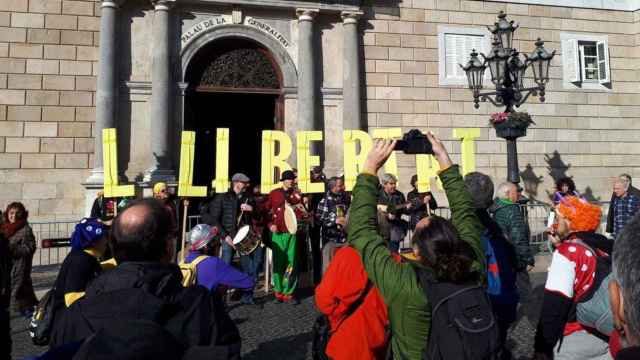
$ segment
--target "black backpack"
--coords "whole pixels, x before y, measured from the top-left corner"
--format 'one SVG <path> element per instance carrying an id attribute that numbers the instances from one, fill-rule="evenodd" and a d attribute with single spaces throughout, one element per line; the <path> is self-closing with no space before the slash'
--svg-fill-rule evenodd
<path id="1" fill-rule="evenodd" d="M 322 314 L 317 317 L 313 326 L 313 335 L 312 350 L 313 360 L 329 360 L 329 358 L 326 354 L 326 348 L 333 332 L 338 329 L 343 322 L 352 315 L 363 302 L 372 286 L 372 282 L 368 280 L 365 290 L 361 294 L 349 307 L 341 321 L 337 324 L 336 328 L 332 333 L 329 319 L 326 315 Z"/>
<path id="2" fill-rule="evenodd" d="M 34 345 L 43 346 L 49 345 L 54 322 L 54 317 L 56 310 L 55 305 L 55 286 L 46 293 L 37 305 L 29 325 L 29 334 Z"/>
<path id="3" fill-rule="evenodd" d="M 475 284 L 457 284 L 445 282 L 438 282 L 431 271 L 415 268 L 422 288 L 432 308 L 430 333 L 423 359 L 428 360 L 489 360 L 498 359 L 500 344 L 498 326 L 493 313 L 490 301 L 483 286 Z"/>

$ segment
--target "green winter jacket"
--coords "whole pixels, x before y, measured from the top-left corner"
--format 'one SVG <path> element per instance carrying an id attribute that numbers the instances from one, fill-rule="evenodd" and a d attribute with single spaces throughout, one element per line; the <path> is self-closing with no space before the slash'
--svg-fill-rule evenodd
<path id="1" fill-rule="evenodd" d="M 526 270 L 527 265 L 534 265 L 534 259 L 529 244 L 529 240 L 527 234 L 529 233 L 525 219 L 519 205 L 507 199 L 496 199 L 493 204 L 489 209 L 489 211 L 515 249 L 517 260 L 517 270 L 522 271 Z"/>
<path id="2" fill-rule="evenodd" d="M 423 267 L 417 263 L 396 263 L 376 230 L 377 208 L 376 210 L 378 178 L 367 174 L 360 174 L 353 192 L 353 200 L 350 213 L 348 240 L 360 254 L 369 277 L 381 293 L 388 308 L 392 334 L 391 339 L 394 359 L 421 359 L 429 334 L 431 318 L 431 309 L 420 285 L 413 267 Z M 483 274 L 480 278 L 484 279 L 484 257 L 480 237 L 484 229 L 476 215 L 471 198 L 465 187 L 457 165 L 455 165 L 439 173 L 450 204 L 453 224 L 458 231 L 460 237 L 471 245 L 479 260 L 473 264 L 473 269 Z"/>

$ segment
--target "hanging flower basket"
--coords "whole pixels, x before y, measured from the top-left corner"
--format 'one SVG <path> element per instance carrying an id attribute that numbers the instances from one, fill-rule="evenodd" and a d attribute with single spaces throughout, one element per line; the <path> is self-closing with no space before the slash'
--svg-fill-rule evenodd
<path id="1" fill-rule="evenodd" d="M 528 113 L 524 112 L 513 112 L 509 113 L 503 112 L 491 114 L 490 122 L 496 131 L 496 135 L 501 138 L 516 138 L 525 136 L 527 128 L 532 124 L 535 124 Z"/>

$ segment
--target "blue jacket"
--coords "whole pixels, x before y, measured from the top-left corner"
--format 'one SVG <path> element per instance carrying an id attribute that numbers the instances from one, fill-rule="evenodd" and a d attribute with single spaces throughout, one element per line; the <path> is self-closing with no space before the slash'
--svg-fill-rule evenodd
<path id="1" fill-rule="evenodd" d="M 197 284 L 205 287 L 211 291 L 215 291 L 219 285 L 224 285 L 232 288 L 243 289 L 252 289 L 254 286 L 254 280 L 248 275 L 227 264 L 219 258 L 214 256 L 210 256 L 201 262 L 196 266 Z M 189 263 L 202 254 L 198 252 L 191 251 L 185 259 L 185 263 Z"/>

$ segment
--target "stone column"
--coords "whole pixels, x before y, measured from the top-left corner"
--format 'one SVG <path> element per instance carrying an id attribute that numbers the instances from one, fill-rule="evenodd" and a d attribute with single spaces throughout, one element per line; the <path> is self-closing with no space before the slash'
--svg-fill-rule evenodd
<path id="1" fill-rule="evenodd" d="M 104 176 L 102 146 L 102 130 L 106 128 L 111 128 L 115 127 L 117 87 L 117 69 L 119 68 L 117 60 L 117 22 L 118 2 L 113 0 L 103 0 L 101 5 L 100 24 L 99 68 L 97 76 L 96 103 L 95 138 L 94 165 L 89 178 L 86 181 L 87 184 L 102 185 L 104 181 Z"/>
<path id="2" fill-rule="evenodd" d="M 151 112 L 151 150 L 154 163 L 145 175 L 144 181 L 170 181 L 175 179 L 175 174 L 172 168 L 172 157 L 170 153 L 169 138 L 170 123 L 173 112 L 173 103 L 172 94 L 175 86 L 172 81 L 170 29 L 170 9 L 176 0 L 153 0 L 155 10 L 153 24 L 152 77 Z"/>
<path id="3" fill-rule="evenodd" d="M 316 9 L 297 9 L 298 21 L 298 74 L 297 121 L 297 130 L 314 130 L 316 125 L 316 108 L 318 104 L 316 77 L 315 67 L 314 34 L 314 20 L 319 11 Z"/>
<path id="4" fill-rule="evenodd" d="M 359 39 L 359 32 L 358 21 L 362 13 L 358 12 L 342 12 L 344 41 L 343 46 L 343 128 L 351 130 L 363 129 L 361 101 L 361 77 Z"/>

